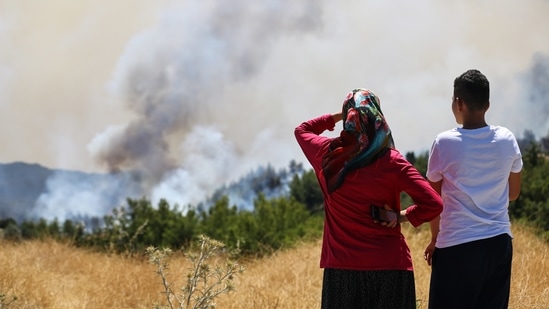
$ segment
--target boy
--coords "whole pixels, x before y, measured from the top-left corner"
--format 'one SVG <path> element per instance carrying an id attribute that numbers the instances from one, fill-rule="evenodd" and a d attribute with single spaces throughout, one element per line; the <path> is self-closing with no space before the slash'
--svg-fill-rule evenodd
<path id="1" fill-rule="evenodd" d="M 486 124 L 485 115 L 489 107 L 489 81 L 479 70 L 468 70 L 454 80 L 454 91 L 452 101 L 452 109 L 456 122 L 463 126 L 440 133 L 433 142 L 429 157 L 427 177 L 433 188 L 442 195 L 443 209 L 441 216 L 431 222 L 432 240 L 425 252 L 425 258 L 432 267 L 429 301 L 429 309 L 444 308 L 507 308 L 509 298 L 512 255 L 512 237 L 508 212 L 508 202 L 517 199 L 520 193 L 522 161 L 520 150 L 513 134 L 507 128 Z"/>

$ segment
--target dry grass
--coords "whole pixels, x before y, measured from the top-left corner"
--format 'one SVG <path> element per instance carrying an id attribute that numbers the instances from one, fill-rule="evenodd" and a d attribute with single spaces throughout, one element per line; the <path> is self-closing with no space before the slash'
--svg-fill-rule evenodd
<path id="1" fill-rule="evenodd" d="M 155 268 L 144 258 L 132 258 L 94 253 L 52 241 L 33 241 L 16 244 L 4 242 L 0 244 L 0 291 L 8 299 L 14 295 L 19 298 L 8 308 L 53 308 L 57 309 L 72 308 L 151 308 L 154 303 L 164 301 L 160 279 L 155 273 Z M 320 250 L 320 242 L 302 244 L 298 248 L 279 252 L 268 258 L 242 262 L 247 269 L 242 276 L 235 281 L 237 291 L 221 296 L 217 302 L 219 308 L 319 308 L 322 273 L 318 266 Z M 520 226 L 514 226 L 514 262 L 510 308 L 549 308 L 549 245 L 538 240 L 530 231 Z M 422 259 L 422 252 L 430 236 L 427 226 L 415 230 L 404 224 L 404 230 L 414 258 L 418 308 L 426 308 L 430 269 Z M 181 287 L 190 263 L 180 255 L 174 255 L 169 261 L 168 275 L 175 289 Z"/>

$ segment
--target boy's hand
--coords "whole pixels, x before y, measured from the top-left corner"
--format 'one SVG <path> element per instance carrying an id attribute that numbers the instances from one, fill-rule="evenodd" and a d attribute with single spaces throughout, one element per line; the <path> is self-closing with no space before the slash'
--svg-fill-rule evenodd
<path id="1" fill-rule="evenodd" d="M 429 266 L 433 265 L 432 264 L 432 259 L 433 253 L 435 249 L 435 240 L 431 240 L 424 252 L 424 258 Z"/>

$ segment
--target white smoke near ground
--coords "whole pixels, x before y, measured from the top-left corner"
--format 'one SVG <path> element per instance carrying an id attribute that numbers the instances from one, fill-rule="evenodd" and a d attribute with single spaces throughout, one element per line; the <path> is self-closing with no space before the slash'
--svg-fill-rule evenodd
<path id="1" fill-rule="evenodd" d="M 57 0 L 37 11 L 56 13 L 30 14 L 37 9 L 28 3 L 18 12 L 16 2 L 0 9 L 0 38 L 0 43 L 19 48 L 0 48 L 0 80 L 5 81 L 0 98 L 0 112 L 16 116 L 5 119 L 4 126 L 18 128 L 16 137 L 2 137 L 1 143 L 22 158 L 38 157 L 57 166 L 88 162 L 82 151 L 87 149 L 102 171 L 129 177 L 137 191 L 157 200 L 164 197 L 183 206 L 201 201 L 223 184 L 229 183 L 262 165 L 285 166 L 293 159 L 305 161 L 293 137 L 293 128 L 302 121 L 318 115 L 337 111 L 346 93 L 357 86 L 371 88 L 380 98 L 400 152 L 424 152 L 436 134 L 455 125 L 450 106 L 453 79 L 467 69 L 478 68 L 488 76 L 492 87 L 492 99 L 488 119 L 490 123 L 507 126 L 519 135 L 526 128 L 543 135 L 547 130 L 546 91 L 546 81 L 536 78 L 548 70 L 544 58 L 549 52 L 549 22 L 546 17 L 549 2 L 542 0 L 513 1 L 507 0 L 444 2 L 430 0 L 414 1 L 297 1 L 281 0 L 259 1 L 183 1 L 115 2 L 116 9 L 96 1 L 72 2 Z M 58 178 L 50 184 L 36 209 L 86 209 L 93 214 L 96 201 L 85 206 L 76 200 L 60 204 L 59 198 L 65 194 L 102 194 L 91 187 L 81 188 L 72 180 Z M 126 41 L 125 48 L 113 35 L 128 29 L 129 19 L 147 15 Z M 25 31 L 16 32 L 18 19 L 25 20 Z M 35 140 L 24 147 L 11 139 Z M 106 81 L 100 67 L 107 67 L 111 74 Z M 50 23 L 32 24 L 25 17 L 39 21 L 46 19 Z M 152 9 L 161 13 L 153 18 L 146 14 Z M 94 85 L 101 84 L 109 85 L 105 93 Z M 114 50 L 116 59 L 112 60 L 104 55 Z M 52 123 L 56 124 L 54 133 L 48 133 Z M 76 15 L 76 6 L 86 7 Z M 54 15 L 67 11 L 66 18 Z M 127 11 L 125 15 L 110 12 Z M 64 32 L 58 29 L 77 29 Z"/>
<path id="2" fill-rule="evenodd" d="M 61 222 L 67 219 L 76 218 L 84 218 L 95 217 L 100 218 L 109 213 L 115 207 L 122 204 L 126 198 L 131 197 L 138 198 L 141 191 L 138 181 L 129 173 L 120 173 L 107 175 L 103 174 L 88 174 L 79 172 L 65 171 L 56 171 L 46 181 L 46 188 L 44 193 L 39 196 L 32 211 L 27 215 L 27 219 L 37 219 L 42 218 L 50 221 L 55 219 Z"/>
<path id="3" fill-rule="evenodd" d="M 234 167 L 238 166 L 239 156 L 236 152 L 233 145 L 229 141 L 225 140 L 222 134 L 211 127 L 196 126 L 187 136 L 180 149 L 182 163 L 180 168 L 169 171 L 167 175 L 152 191 L 152 201 L 156 204 L 161 199 L 165 199 L 171 203 L 176 204 L 184 208 L 188 206 L 196 206 L 197 203 L 205 201 L 213 192 L 212 190 L 222 186 L 227 180 L 232 178 Z"/>

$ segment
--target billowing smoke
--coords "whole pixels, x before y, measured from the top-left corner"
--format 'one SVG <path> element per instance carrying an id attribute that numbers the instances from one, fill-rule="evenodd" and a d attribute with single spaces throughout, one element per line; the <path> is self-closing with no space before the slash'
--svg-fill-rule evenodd
<path id="1" fill-rule="evenodd" d="M 321 26 L 320 1 L 274 1 L 266 2 L 233 1 L 228 5 L 222 1 L 190 1 L 166 11 L 157 25 L 135 36 L 128 45 L 117 65 L 110 86 L 112 101 L 121 102 L 134 113 L 134 119 L 129 123 L 109 127 L 95 137 L 88 147 L 94 158 L 114 175 L 130 171 L 134 182 L 121 181 L 124 185 L 139 188 L 141 192 L 121 186 L 119 178 L 113 178 L 105 188 L 90 186 L 83 187 L 69 178 L 59 175 L 48 181 L 48 191 L 38 199 L 37 208 L 52 216 L 63 218 L 63 210 L 53 211 L 59 205 L 90 205 L 88 213 L 96 215 L 106 209 L 97 205 L 115 206 L 125 194 L 151 196 L 154 203 L 163 198 L 182 206 L 203 201 L 218 187 L 237 176 L 241 170 L 252 166 L 241 164 L 244 150 L 237 149 L 233 141 L 226 139 L 211 114 L 219 114 L 218 110 L 228 104 L 223 94 L 227 88 L 248 81 L 262 69 L 272 45 L 279 37 L 311 32 Z M 235 115 L 242 117 L 254 117 L 246 111 L 247 102 L 242 103 Z M 259 95 L 250 92 L 249 101 L 257 100 Z M 70 200 L 62 198 L 72 193 Z"/>
<path id="2" fill-rule="evenodd" d="M 312 30 L 320 24 L 315 10 L 309 11 L 320 4 L 316 1 L 273 1 L 269 4 L 243 1 L 232 1 L 230 6 L 222 1 L 211 1 L 189 2 L 164 14 L 163 18 L 157 26 L 142 33 L 132 40 L 118 63 L 112 83 L 113 96 L 122 101 L 135 113 L 135 119 L 120 130 L 105 132 L 108 136 L 95 141 L 89 146 L 95 157 L 112 171 L 132 169 L 142 171 L 150 184 L 156 184 L 180 165 L 180 158 L 173 158 L 170 137 L 186 137 L 198 125 L 209 125 L 208 131 L 218 131 L 209 114 L 219 106 L 228 104 L 224 97 L 224 89 L 232 85 L 252 78 L 262 67 L 273 41 L 283 34 L 305 32 Z M 207 157 L 220 150 L 214 147 L 201 154 Z"/>

